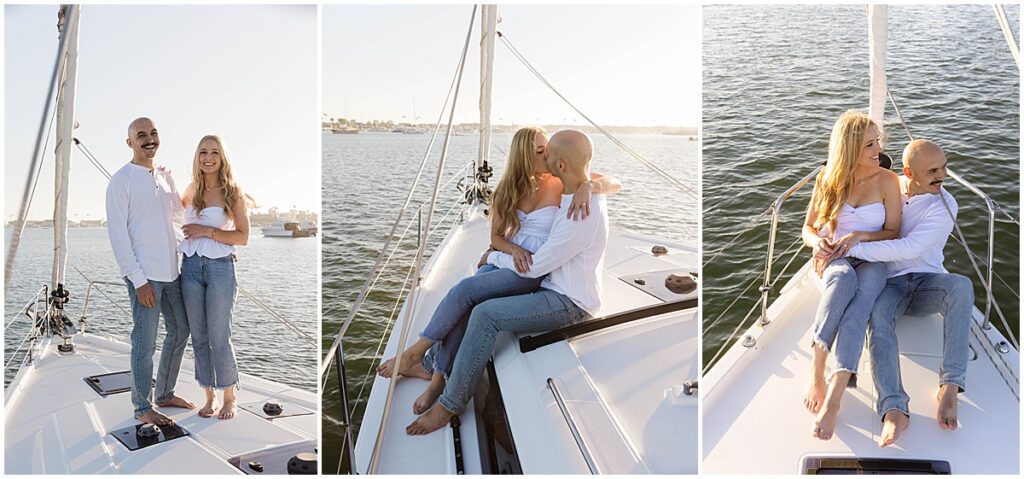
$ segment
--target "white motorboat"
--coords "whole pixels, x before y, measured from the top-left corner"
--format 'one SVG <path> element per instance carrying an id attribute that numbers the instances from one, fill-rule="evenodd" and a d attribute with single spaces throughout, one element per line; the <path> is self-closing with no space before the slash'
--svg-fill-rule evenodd
<path id="1" fill-rule="evenodd" d="M 90 294 L 98 283 L 124 287 L 123 283 L 90 281 L 83 306 L 70 304 L 64 276 L 67 259 L 67 198 L 74 115 L 80 5 L 62 5 L 59 16 L 60 48 L 52 85 L 57 85 L 56 113 L 57 135 L 54 269 L 51 286 L 43 287 L 16 317 L 8 319 L 8 327 L 22 319 L 32 322 L 22 329 L 28 331 L 19 347 L 7 355 L 5 365 L 19 367 L 4 396 L 4 473 L 9 474 L 198 474 L 317 473 L 318 400 L 315 394 L 266 379 L 242 375 L 243 388 L 238 393 L 239 413 L 231 420 L 201 418 L 192 410 L 168 408 L 161 409 L 176 421 L 174 426 L 144 427 L 133 418 L 130 396 L 130 347 L 126 339 L 85 331 L 103 324 L 103 320 L 87 320 Z M 179 390 L 200 390 L 194 379 L 192 360 L 185 357 L 177 385 Z M 8 251 L 8 281 L 27 207 L 24 203 Z M 72 307 L 82 314 L 77 324 L 70 319 Z"/>
<path id="2" fill-rule="evenodd" d="M 698 280 L 699 259 L 695 245 L 630 233 L 613 227 L 605 256 L 602 307 L 598 317 L 575 326 L 544 333 L 500 335 L 487 373 L 469 406 L 451 425 L 424 436 L 408 436 L 404 428 L 415 419 L 410 406 L 427 383 L 420 379 L 375 377 L 357 438 L 350 427 L 346 432 L 348 448 L 340 453 L 351 462 L 354 473 L 445 474 L 514 473 L 578 474 L 589 473 L 635 474 L 646 473 L 697 473 Z M 421 330 L 444 295 L 457 281 L 473 273 L 480 252 L 490 243 L 487 215 L 490 137 L 490 98 L 497 14 L 497 7 L 486 5 L 480 10 L 482 57 L 480 153 L 474 166 L 475 185 L 467 189 L 467 206 L 460 210 L 462 220 L 452 228 L 425 268 L 420 269 L 421 246 L 412 278 L 419 278 L 403 306 L 382 355 L 390 358 L 415 339 L 409 332 Z M 347 329 L 368 291 L 394 234 L 394 228 L 353 308 L 322 363 L 321 378 L 333 366 L 344 371 L 342 340 Z M 341 380 L 342 424 L 351 424 L 346 387 Z M 454 131 L 449 116 L 448 137 Z M 469 46 L 472 23 L 464 47 Z M 424 229 L 431 231 L 429 215 Z M 393 228 L 403 220 L 401 212 Z M 458 80 L 453 85 L 458 96 Z"/>
<path id="3" fill-rule="evenodd" d="M 277 221 L 269 225 L 262 227 L 261 231 L 264 237 L 278 237 L 301 238 L 315 236 L 316 231 L 315 227 L 311 229 L 298 222 Z"/>
<path id="4" fill-rule="evenodd" d="M 883 426 L 875 409 L 876 397 L 867 348 L 863 351 L 856 388 L 846 390 L 833 437 L 826 442 L 810 436 L 812 417 L 801 401 L 812 366 L 811 336 L 815 312 L 823 287 L 810 264 L 804 264 L 781 289 L 777 298 L 769 302 L 773 281 L 773 264 L 790 251 L 775 255 L 776 228 L 784 201 L 816 176 L 818 168 L 779 196 L 772 207 L 768 250 L 759 310 L 755 305 L 747 317 L 755 323 L 744 330 L 745 318 L 737 328 L 736 341 L 706 370 L 702 386 L 702 474 L 749 474 L 894 473 L 1019 474 L 1019 350 L 1011 329 L 1006 337 L 989 322 L 993 309 L 1007 325 L 991 295 L 993 240 L 994 202 L 980 190 L 950 170 L 948 175 L 982 200 L 990 215 L 986 275 L 976 264 L 973 272 L 960 270 L 983 285 L 988 295 L 976 299 L 985 309 L 973 308 L 967 392 L 960 394 L 958 416 L 960 427 L 955 431 L 941 430 L 934 419 L 939 366 L 942 358 L 943 320 L 939 315 L 899 318 L 897 324 L 902 382 L 910 398 L 911 427 L 891 446 L 881 449 L 877 444 Z M 886 7 L 876 5 L 868 8 L 872 74 L 870 115 L 880 125 L 887 95 L 884 64 L 886 32 Z M 961 206 L 978 199 L 965 194 L 957 199 Z M 946 247 L 957 247 L 954 240 Z"/>

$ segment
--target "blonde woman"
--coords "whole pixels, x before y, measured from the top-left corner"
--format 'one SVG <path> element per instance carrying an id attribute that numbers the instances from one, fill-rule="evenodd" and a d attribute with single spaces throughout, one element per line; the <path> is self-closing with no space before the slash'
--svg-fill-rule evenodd
<path id="1" fill-rule="evenodd" d="M 879 154 L 882 150 L 880 129 L 868 116 L 858 111 L 851 110 L 844 113 L 832 128 L 827 163 L 817 178 L 802 233 L 803 242 L 813 249 L 816 272 L 823 278 L 824 290 L 817 312 L 812 345 L 814 353 L 812 377 L 804 397 L 804 404 L 816 417 L 812 435 L 823 440 L 831 439 L 844 388 L 856 384 L 856 374 L 871 310 L 886 281 L 886 265 L 844 256 L 858 242 L 896 239 L 899 233 L 902 209 L 898 178 L 892 171 L 879 167 Z M 825 375 L 826 360 L 830 352 L 836 355 L 836 365 L 827 381 Z"/>
<path id="2" fill-rule="evenodd" d="M 205 392 L 205 403 L 198 413 L 201 417 L 212 417 L 216 412 L 218 419 L 231 419 L 237 413 L 236 394 L 238 383 L 238 372 L 231 339 L 231 324 L 233 307 L 237 292 L 235 269 L 235 246 L 247 245 L 250 230 L 247 211 L 247 199 L 233 178 L 231 165 L 221 139 L 215 135 L 207 135 L 200 140 L 195 153 L 191 182 L 181 198 L 185 207 L 184 241 L 178 247 L 184 258 L 181 269 L 183 297 L 191 331 L 195 360 L 195 378 Z M 215 390 L 223 390 L 223 399 L 218 406 Z"/>
<path id="3" fill-rule="evenodd" d="M 560 180 L 551 174 L 547 164 L 547 134 L 542 128 L 526 127 L 515 132 L 504 172 L 493 194 L 491 208 L 491 248 L 513 255 L 517 271 L 529 272 L 532 254 L 546 241 L 556 214 L 582 219 L 589 213 L 582 207 L 590 202 L 590 194 L 612 194 L 618 192 L 622 185 L 615 179 L 592 172 L 591 180 L 583 184 L 575 194 L 569 210 L 565 212 L 559 210 L 563 188 Z M 413 404 L 413 412 L 420 415 L 431 406 L 444 389 L 445 382 L 466 329 L 466 320 L 473 307 L 489 299 L 526 294 L 537 290 L 543 278 L 523 278 L 514 271 L 482 263 L 475 275 L 463 279 L 451 289 L 439 305 L 417 341 L 403 352 L 399 375 L 427 379 L 431 382 Z M 378 374 L 384 377 L 393 377 L 395 358 L 390 358 L 378 367 Z"/>

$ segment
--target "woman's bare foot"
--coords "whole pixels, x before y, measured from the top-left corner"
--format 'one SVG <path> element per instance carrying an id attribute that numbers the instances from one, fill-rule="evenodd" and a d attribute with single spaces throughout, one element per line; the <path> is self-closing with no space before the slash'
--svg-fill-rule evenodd
<path id="1" fill-rule="evenodd" d="M 233 418 L 237 412 L 236 401 L 236 388 L 233 386 L 224 389 L 224 403 L 217 418 L 223 420 Z"/>
<path id="2" fill-rule="evenodd" d="M 822 375 L 814 374 L 807 386 L 803 402 L 806 409 L 812 413 L 818 413 L 823 405 L 826 393 L 826 383 L 823 373 Z"/>
<path id="3" fill-rule="evenodd" d="M 217 404 L 216 400 L 212 399 L 208 399 L 205 403 L 202 408 L 200 408 L 197 414 L 201 417 L 208 418 L 213 416 L 217 409 Z"/>
<path id="4" fill-rule="evenodd" d="M 407 350 L 403 355 L 401 363 L 401 369 L 398 373 L 399 376 L 410 377 L 415 377 L 428 380 L 431 380 L 431 375 L 422 365 L 423 356 L 412 357 Z M 377 368 L 378 375 L 388 378 L 393 377 L 396 358 L 390 358 Z"/>
<path id="5" fill-rule="evenodd" d="M 406 428 L 407 435 L 424 435 L 444 427 L 451 419 L 455 414 L 447 410 L 439 403 L 433 406 L 424 414 L 419 417 Z"/>
<path id="6" fill-rule="evenodd" d="M 422 414 L 431 407 L 444 390 L 445 384 L 443 375 L 439 373 L 435 373 L 431 378 L 430 382 L 422 394 L 418 396 L 413 405 L 413 412 L 418 415 Z"/>
<path id="7" fill-rule="evenodd" d="M 812 413 L 818 413 L 823 406 L 826 394 L 827 386 L 827 382 L 825 378 L 825 369 L 828 352 L 816 342 L 812 347 L 813 353 L 812 375 L 806 389 L 803 402 L 806 409 Z"/>
<path id="8" fill-rule="evenodd" d="M 812 431 L 812 436 L 822 440 L 830 440 L 834 432 L 836 418 L 839 408 L 826 403 L 821 409 L 816 418 L 814 423 L 814 427 Z"/>
<path id="9" fill-rule="evenodd" d="M 233 418 L 237 412 L 236 404 L 234 400 L 230 401 L 225 401 L 225 402 L 218 415 L 218 419 L 224 420 Z"/>
<path id="10" fill-rule="evenodd" d="M 402 352 L 401 363 L 401 370 L 397 372 L 399 376 L 412 377 L 417 377 L 423 379 L 430 380 L 431 376 L 422 365 L 422 361 L 425 353 L 434 342 L 420 337 L 414 344 Z M 392 357 L 380 365 L 377 369 L 377 374 L 388 379 L 394 375 L 395 363 L 396 358 Z"/>
<path id="11" fill-rule="evenodd" d="M 832 377 L 829 383 L 824 403 L 817 415 L 812 432 L 812 436 L 824 440 L 829 440 L 834 434 L 836 418 L 840 408 L 843 394 L 852 374 L 848 371 L 837 371 Z"/>
<path id="12" fill-rule="evenodd" d="M 159 407 L 175 407 L 189 409 L 195 409 L 197 405 L 180 397 L 176 395 L 169 400 L 156 405 Z"/>
<path id="13" fill-rule="evenodd" d="M 909 427 L 909 418 L 901 412 L 897 410 L 889 410 L 883 417 L 883 428 L 878 443 L 880 447 L 885 447 L 894 443 L 901 433 Z"/>
<path id="14" fill-rule="evenodd" d="M 938 404 L 936 416 L 939 426 L 945 430 L 954 430 L 958 427 L 957 412 L 959 387 L 954 384 L 942 384 L 937 395 Z"/>
<path id="15" fill-rule="evenodd" d="M 159 426 L 175 424 L 173 420 L 167 416 L 154 410 L 135 416 L 136 419 L 145 424 L 155 424 Z"/>

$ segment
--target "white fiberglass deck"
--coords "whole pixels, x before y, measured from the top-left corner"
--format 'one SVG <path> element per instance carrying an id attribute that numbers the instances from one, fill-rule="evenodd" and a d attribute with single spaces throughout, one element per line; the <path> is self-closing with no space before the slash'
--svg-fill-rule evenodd
<path id="1" fill-rule="evenodd" d="M 698 379 L 697 346 L 698 319 L 694 308 L 642 319 L 521 353 L 517 337 L 507 334 L 499 336 L 493 361 L 515 447 L 524 473 L 590 473 L 587 464 L 546 381 L 551 378 L 559 390 L 600 473 L 696 473 L 697 457 L 693 452 L 697 443 L 697 399 L 682 392 L 684 382 Z M 603 307 L 599 317 L 664 302 L 619 278 L 658 272 L 663 283 L 666 272 L 698 271 L 698 259 L 695 249 L 612 230 L 605 259 Z M 406 436 L 404 428 L 417 417 L 411 412 L 412 401 L 423 390 L 426 380 L 404 378 L 397 380 L 395 398 L 382 446 L 379 473 L 455 473 L 452 430 L 449 426 L 426 436 Z M 477 215 L 455 229 L 439 248 L 425 279 L 408 341 L 411 345 L 448 289 L 461 279 L 471 274 L 481 252 L 487 248 L 489 233 L 486 217 Z M 366 473 L 378 427 L 389 380 L 376 377 L 356 446 L 358 473 Z M 472 402 L 460 419 L 466 473 L 479 473 L 481 468 Z M 400 322 L 397 323 L 383 357 L 394 356 Z M 655 243 L 668 247 L 669 254 L 656 257 L 650 252 Z M 696 290 L 676 299 L 697 298 Z"/>
<path id="2" fill-rule="evenodd" d="M 802 400 L 811 366 L 810 338 L 815 309 L 821 296 L 820 283 L 806 264 L 783 289 L 768 311 L 771 323 L 764 327 L 755 325 L 745 332 L 757 341 L 750 349 L 736 343 L 708 373 L 703 382 L 703 472 L 713 474 L 799 474 L 803 456 L 922 459 L 948 461 L 953 474 L 1018 474 L 1019 454 L 1019 353 L 1011 347 L 1007 353 L 998 353 L 991 345 L 1004 340 L 995 328 L 985 331 L 976 325 L 972 327 L 971 354 L 967 375 L 967 391 L 960 395 L 958 418 L 961 427 L 953 432 L 940 429 L 935 418 L 938 369 L 942 355 L 942 316 L 915 317 L 905 316 L 897 321 L 902 379 L 910 398 L 911 426 L 892 446 L 880 449 L 877 445 L 882 423 L 875 411 L 875 396 L 867 348 L 862 355 L 857 389 L 847 389 L 837 420 L 835 435 L 828 442 L 811 437 L 814 416 L 803 407 Z M 975 309 L 974 322 L 980 321 L 980 313 Z"/>
<path id="3" fill-rule="evenodd" d="M 5 417 L 5 474 L 90 474 L 105 473 L 128 474 L 243 474 L 240 470 L 228 463 L 228 459 L 242 454 L 288 444 L 305 444 L 310 452 L 316 444 L 318 406 L 316 394 L 242 374 L 238 401 L 240 405 L 274 399 L 286 403 L 288 411 L 298 409 L 312 413 L 269 420 L 240 408 L 234 419 L 200 418 L 193 409 L 164 408 L 160 410 L 189 432 L 189 436 L 131 451 L 110 435 L 112 431 L 136 424 L 129 391 L 102 397 L 86 384 L 84 377 L 128 370 L 130 347 L 125 343 L 90 334 L 75 334 L 76 352 L 69 355 L 57 354 L 56 345 L 61 341 L 42 338 L 33 362 L 22 368 L 6 392 Z M 201 404 L 202 392 L 195 382 L 191 361 L 185 358 L 175 392 L 181 396 Z"/>

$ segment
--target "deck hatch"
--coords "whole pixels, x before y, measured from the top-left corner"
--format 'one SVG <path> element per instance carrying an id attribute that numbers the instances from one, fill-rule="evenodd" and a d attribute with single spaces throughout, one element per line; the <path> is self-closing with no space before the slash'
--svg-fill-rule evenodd
<path id="1" fill-rule="evenodd" d="M 106 397 L 115 394 L 127 392 L 131 391 L 132 380 L 130 371 L 121 371 L 86 377 L 82 379 L 98 394 L 102 397 Z"/>
<path id="2" fill-rule="evenodd" d="M 840 474 L 867 474 L 871 475 L 890 474 L 951 474 L 950 467 L 948 461 L 889 458 L 826 457 L 805 457 L 803 461 L 802 473 L 809 475 Z"/>
<path id="3" fill-rule="evenodd" d="M 314 411 L 302 407 L 285 401 L 281 401 L 270 398 L 266 400 L 239 404 L 240 408 L 268 420 L 280 419 L 281 418 L 314 414 Z M 269 402 L 280 406 L 279 411 L 277 407 L 266 407 Z"/>
<path id="4" fill-rule="evenodd" d="M 676 269 L 622 275 L 617 279 L 637 289 L 666 302 L 695 297 L 698 286 L 697 273 L 684 269 Z"/>
<path id="5" fill-rule="evenodd" d="M 147 425 L 141 424 L 135 424 L 128 427 L 112 431 L 110 434 L 112 436 L 125 446 L 129 451 L 133 451 L 189 435 L 188 431 L 178 425 L 157 426 L 159 431 L 157 435 L 149 437 L 144 437 L 143 428 Z"/>

